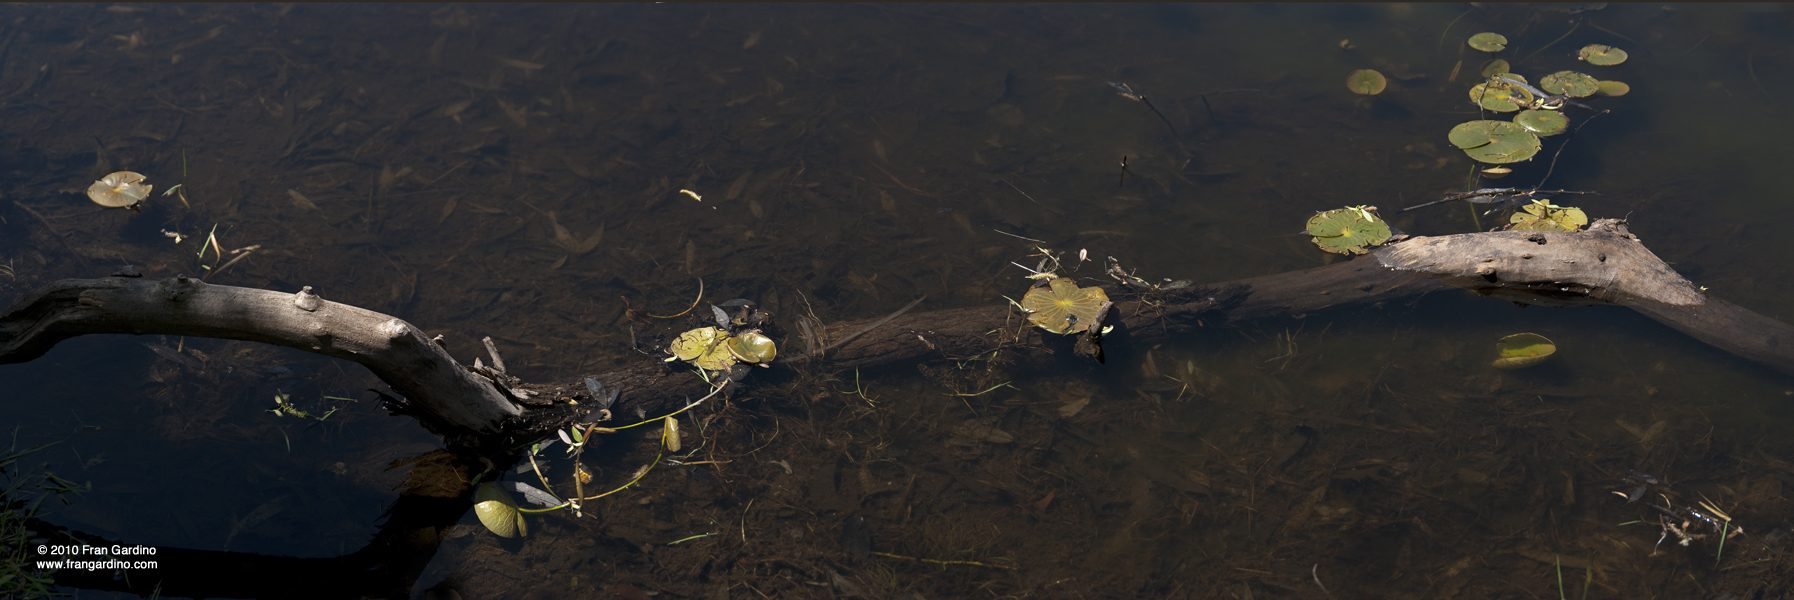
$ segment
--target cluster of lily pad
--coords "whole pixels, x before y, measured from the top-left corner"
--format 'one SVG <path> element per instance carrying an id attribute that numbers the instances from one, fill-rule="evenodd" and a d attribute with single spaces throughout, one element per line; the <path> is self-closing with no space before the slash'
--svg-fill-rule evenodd
<path id="1" fill-rule="evenodd" d="M 1523 76 L 1510 72 L 1507 60 L 1494 59 L 1484 65 L 1481 72 L 1485 80 L 1468 90 L 1471 101 L 1482 109 L 1499 113 L 1518 113 L 1510 120 L 1478 120 L 1459 124 L 1450 131 L 1449 140 L 1473 159 L 1483 163 L 1498 165 L 1530 160 L 1541 148 L 1540 138 L 1560 134 L 1568 128 L 1569 120 L 1560 110 L 1567 104 L 1579 104 L 1575 99 L 1596 95 L 1619 96 L 1629 92 L 1629 85 L 1615 81 L 1602 81 L 1590 75 L 1573 71 L 1560 71 L 1543 76 L 1535 86 Z M 1593 65 L 1604 66 L 1618 65 L 1626 59 L 1625 51 L 1609 46 L 1596 44 L 1581 48 L 1578 58 Z M 1483 33 L 1470 37 L 1469 46 L 1487 52 L 1497 52 L 1506 48 L 1506 37 L 1492 33 Z M 1501 169 L 1487 174 L 1498 176 L 1508 171 Z"/>
<path id="2" fill-rule="evenodd" d="M 666 361 L 684 360 L 700 368 L 711 371 L 725 371 L 738 362 L 765 366 L 776 357 L 776 346 L 771 339 L 757 331 L 747 331 L 732 335 L 728 331 L 718 327 L 703 327 L 687 331 L 674 340 L 668 350 L 674 355 Z"/>

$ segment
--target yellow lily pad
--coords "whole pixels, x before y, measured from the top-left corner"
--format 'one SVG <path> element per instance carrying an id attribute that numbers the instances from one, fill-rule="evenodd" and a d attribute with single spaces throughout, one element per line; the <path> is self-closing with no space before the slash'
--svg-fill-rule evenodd
<path id="1" fill-rule="evenodd" d="M 1503 337 L 1497 344 L 1498 357 L 1491 365 L 1497 368 L 1514 369 L 1531 366 L 1542 362 L 1556 351 L 1556 345 L 1545 337 L 1531 333 L 1522 333 Z"/>
<path id="2" fill-rule="evenodd" d="M 735 363 L 736 359 L 725 346 L 724 340 L 728 337 L 727 332 L 715 327 L 705 327 L 687 331 L 676 338 L 669 348 L 675 359 L 688 361 L 703 369 L 717 371 L 725 370 Z"/>
<path id="3" fill-rule="evenodd" d="M 1510 220 L 1510 230 L 1553 231 L 1577 231 L 1588 224 L 1588 217 L 1581 209 L 1572 207 L 1559 207 L 1544 201 L 1535 200 L 1513 215 Z"/>
<path id="4" fill-rule="evenodd" d="M 733 356 L 743 362 L 754 364 L 763 364 L 772 361 L 776 356 L 776 345 L 771 339 L 762 334 L 755 332 L 746 332 L 729 339 L 723 344 Z"/>
<path id="5" fill-rule="evenodd" d="M 1109 301 L 1105 291 L 1098 287 L 1080 288 L 1068 278 L 1059 277 L 1050 279 L 1048 286 L 1031 288 L 1022 300 L 1022 307 L 1029 313 L 1028 318 L 1030 322 L 1050 332 L 1061 334 L 1084 330 L 1088 323 L 1098 320 L 1101 306 Z"/>
<path id="6" fill-rule="evenodd" d="M 477 489 L 474 496 L 476 514 L 483 525 L 500 537 L 509 538 L 527 535 L 527 525 L 515 501 L 494 482 L 487 482 Z"/>

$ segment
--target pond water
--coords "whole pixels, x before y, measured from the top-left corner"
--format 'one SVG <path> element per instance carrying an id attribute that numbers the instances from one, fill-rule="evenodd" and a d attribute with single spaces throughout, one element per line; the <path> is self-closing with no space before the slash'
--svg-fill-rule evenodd
<path id="1" fill-rule="evenodd" d="M 1412 235 L 1465 233 L 1494 226 L 1461 204 L 1394 212 L 1449 192 L 1496 185 L 1600 192 L 1557 199 L 1599 217 L 1623 217 L 1651 250 L 1716 296 L 1788 323 L 1794 316 L 1783 223 L 1794 222 L 1793 121 L 1778 94 L 1794 93 L 1794 21 L 1777 5 L 453 5 L 117 5 L 7 5 L 0 21 L 0 304 L 56 279 L 102 277 L 129 263 L 149 278 L 207 274 L 212 283 L 319 294 L 411 321 L 470 363 L 488 335 L 524 380 L 562 381 L 641 360 L 623 304 L 671 315 L 692 301 L 752 298 L 780 317 L 836 322 L 882 316 L 926 294 L 916 311 L 1000 304 L 1025 292 L 1038 249 L 1116 258 L 1142 276 L 1216 283 L 1334 263 L 1298 232 L 1315 211 L 1369 204 Z M 1794 379 L 1710 348 L 1624 308 L 1531 309 L 1460 292 L 1233 324 L 1151 348 L 1112 348 L 1107 364 L 1004 365 L 944 358 L 855 373 L 820 365 L 759 375 L 747 394 L 685 426 L 700 449 L 575 516 L 531 515 L 529 538 L 497 539 L 470 512 L 426 545 L 412 597 L 1037 597 L 1553 597 L 1741 597 L 1789 585 L 1787 488 L 1794 476 Z M 23 449 L 52 443 L 19 462 L 92 488 L 41 507 L 46 522 L 120 543 L 321 559 L 359 551 L 380 527 L 407 469 L 387 466 L 439 447 L 436 437 L 379 407 L 380 381 L 355 364 L 239 341 L 106 335 L 73 339 L 30 363 L 0 366 L 0 419 Z M 1505 179 L 1473 181 L 1474 163 L 1445 139 L 1453 125 L 1481 117 L 1465 95 L 1491 57 L 1530 79 L 1568 69 L 1630 84 L 1629 95 L 1583 99 L 1602 113 L 1570 108 L 1571 128 Z M 600 485 L 618 486 L 656 457 L 657 434 L 620 434 L 588 460 Z M 100 209 L 83 196 L 88 183 L 118 169 L 143 173 L 156 191 L 141 213 Z M 1650 505 L 1681 507 L 1704 499 L 1733 521 L 1679 546 Z M 1522 331 L 1554 339 L 1558 355 L 1531 370 L 1495 371 L 1493 341 Z M 1575 51 L 1592 42 L 1624 48 L 1631 59 L 1611 68 L 1578 62 Z M 1390 84 L 1374 98 L 1347 90 L 1348 73 L 1377 68 Z M 1630 504 L 1629 469 L 1669 483 Z M 1509 39 L 1493 56 L 1464 46 L 1485 30 Z M 277 395 L 318 416 L 322 421 L 271 414 Z"/>

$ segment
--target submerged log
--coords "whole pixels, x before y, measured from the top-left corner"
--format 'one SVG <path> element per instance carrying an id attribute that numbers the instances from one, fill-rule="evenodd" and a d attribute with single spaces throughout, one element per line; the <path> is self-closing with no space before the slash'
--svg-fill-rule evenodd
<path id="1" fill-rule="evenodd" d="M 1554 306 L 1613 304 L 1628 306 L 1707 344 L 1794 375 L 1794 327 L 1708 296 L 1657 258 L 1616 220 L 1602 220 L 1582 232 L 1491 232 L 1407 239 L 1375 250 L 1370 256 L 1328 266 L 1202 287 L 1117 294 L 1109 343 L 1148 344 L 1214 324 L 1386 301 L 1436 290 L 1460 288 L 1521 303 Z M 413 415 L 455 447 L 496 451 L 526 444 L 576 420 L 591 420 L 597 407 L 577 375 L 559 384 L 524 384 L 494 368 L 461 365 L 409 323 L 378 313 L 322 300 L 306 290 L 297 294 L 205 284 L 187 277 L 158 281 L 117 278 L 57 281 L 26 296 L 0 314 L 0 364 L 33 360 L 62 339 L 90 333 L 156 333 L 262 341 L 364 363 L 401 396 L 394 411 Z M 869 368 L 938 356 L 967 357 L 993 352 L 1019 353 L 1022 359 L 1071 354 L 1074 340 L 1029 326 L 1024 316 L 1008 305 L 944 310 L 833 324 L 820 337 L 847 341 L 814 360 L 831 369 Z M 620 423 L 679 409 L 711 388 L 682 365 L 647 360 L 592 376 L 622 396 L 611 412 Z M 781 340 L 788 353 L 798 341 Z"/>

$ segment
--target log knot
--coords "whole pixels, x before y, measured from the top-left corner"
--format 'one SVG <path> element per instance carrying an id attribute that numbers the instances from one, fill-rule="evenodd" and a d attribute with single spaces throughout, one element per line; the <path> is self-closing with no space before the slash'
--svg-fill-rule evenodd
<path id="1" fill-rule="evenodd" d="M 321 297 L 312 292 L 312 286 L 304 286 L 301 291 L 295 294 L 294 301 L 295 306 L 301 309 L 309 312 L 313 312 L 320 308 L 322 303 Z"/>
<path id="2" fill-rule="evenodd" d="M 179 302 L 181 298 L 200 286 L 204 283 L 182 275 L 178 275 L 168 280 L 164 280 L 161 284 L 163 296 L 170 302 Z"/>

